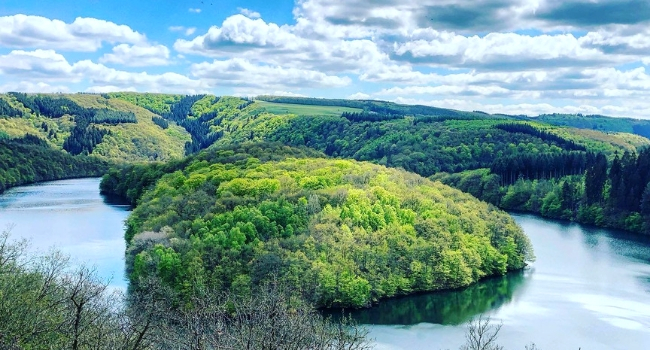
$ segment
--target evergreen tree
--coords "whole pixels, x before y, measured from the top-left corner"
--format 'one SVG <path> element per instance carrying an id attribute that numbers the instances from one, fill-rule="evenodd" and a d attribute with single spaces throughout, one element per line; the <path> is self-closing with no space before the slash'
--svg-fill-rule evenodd
<path id="1" fill-rule="evenodd" d="M 589 205 L 600 203 L 603 198 L 603 191 L 607 176 L 607 160 L 603 154 L 599 153 L 593 162 L 588 168 L 585 174 L 585 196 L 586 204 Z"/>

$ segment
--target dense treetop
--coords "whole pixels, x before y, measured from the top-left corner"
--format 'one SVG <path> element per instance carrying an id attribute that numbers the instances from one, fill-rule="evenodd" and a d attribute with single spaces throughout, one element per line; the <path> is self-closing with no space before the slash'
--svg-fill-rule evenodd
<path id="1" fill-rule="evenodd" d="M 249 156 L 250 151 L 231 148 L 213 151 L 210 161 L 195 159 L 181 169 L 163 175 L 153 188 L 145 193 L 127 223 L 128 263 L 132 283 L 145 276 L 156 275 L 181 292 L 191 293 L 193 288 L 208 286 L 243 294 L 254 285 L 277 276 L 303 288 L 304 295 L 320 306 L 364 306 L 385 297 L 416 292 L 466 286 L 481 278 L 520 268 L 532 257 L 532 249 L 526 237 L 507 214 L 458 191 L 407 172 L 355 161 L 289 157 L 279 160 L 267 157 L 268 161 Z"/>
<path id="2" fill-rule="evenodd" d="M 482 178 L 483 183 L 480 197 L 505 208 L 523 208 L 508 201 L 499 201 L 518 179 L 525 181 L 549 181 L 560 187 L 563 182 L 553 182 L 566 176 L 582 176 L 591 161 L 600 153 L 611 163 L 617 154 L 632 153 L 650 143 L 648 139 L 629 133 L 606 133 L 594 130 L 555 126 L 539 121 L 554 120 L 559 116 L 544 116 L 534 120 L 519 116 L 491 115 L 480 112 L 466 112 L 423 106 L 409 106 L 381 101 L 359 100 L 330 100 L 306 98 L 261 96 L 256 99 L 202 95 L 175 95 L 130 93 L 55 95 L 42 95 L 11 93 L 0 97 L 5 115 L 0 118 L 0 138 L 22 137 L 29 133 L 37 136 L 54 148 L 67 150 L 69 154 L 87 154 L 114 161 L 167 161 L 196 153 L 208 147 L 221 147 L 249 142 L 279 142 L 286 145 L 308 147 L 333 157 L 354 159 L 407 170 L 423 176 L 429 176 L 442 172 L 451 173 L 488 168 L 491 172 Z M 568 120 L 590 120 L 605 121 L 607 125 L 644 124 L 640 121 L 614 120 L 598 116 L 567 116 Z M 137 170 L 133 180 L 125 183 L 153 185 L 155 177 L 141 178 Z M 121 193 L 134 203 L 146 186 L 131 187 L 131 194 Z M 634 132 L 634 128 L 612 128 L 607 129 Z M 459 188 L 466 189 L 459 181 L 448 181 Z M 578 215 L 559 215 L 554 208 L 553 216 L 574 217 Z M 576 191 L 584 186 L 575 178 Z M 542 206 L 530 205 L 531 210 Z"/>

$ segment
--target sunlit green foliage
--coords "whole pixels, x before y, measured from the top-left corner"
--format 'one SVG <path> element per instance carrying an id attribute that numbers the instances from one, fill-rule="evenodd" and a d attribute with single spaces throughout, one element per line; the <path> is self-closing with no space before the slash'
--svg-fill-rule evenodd
<path id="1" fill-rule="evenodd" d="M 301 287 L 304 295 L 320 306 L 346 306 L 361 307 L 385 297 L 416 292 L 467 286 L 486 276 L 503 274 L 507 271 L 522 268 L 533 255 L 528 239 L 506 214 L 461 192 L 403 171 L 355 161 L 303 158 L 264 162 L 257 158 L 249 157 L 236 162 L 213 162 L 194 160 L 181 169 L 164 175 L 150 191 L 146 192 L 127 223 L 128 263 L 132 281 L 151 274 L 157 275 L 178 290 L 187 292 L 201 284 L 241 293 L 274 276 Z M 235 155 L 237 149 L 223 151 Z"/>
<path id="2" fill-rule="evenodd" d="M 269 113 L 281 115 L 290 114 L 308 116 L 340 116 L 344 113 L 357 113 L 362 111 L 361 109 L 355 108 L 332 106 L 305 105 L 285 103 L 278 103 L 262 101 L 257 101 L 255 106 Z"/>
<path id="3" fill-rule="evenodd" d="M 516 157 L 524 155 L 557 155 L 572 150 L 563 148 L 568 144 L 582 145 L 582 139 L 550 138 L 544 138 L 528 133 L 512 132 L 497 128 L 504 121 L 483 119 L 469 120 L 447 120 L 431 122 L 423 122 L 416 118 L 376 122 L 353 122 L 341 117 L 297 117 L 290 120 L 269 135 L 267 139 L 293 145 L 303 145 L 323 151 L 328 155 L 370 161 L 393 167 L 400 167 L 424 176 L 429 176 L 438 172 L 455 172 L 492 166 L 495 161 L 504 157 Z M 616 148 L 608 144 L 602 148 L 610 147 L 612 155 Z M 593 141 L 594 144 L 605 144 L 599 141 Z"/>
<path id="4" fill-rule="evenodd" d="M 289 157 L 298 158 L 312 157 L 317 158 L 326 157 L 321 153 L 304 147 L 302 148 L 289 147 L 278 143 L 245 143 L 238 145 L 232 145 L 208 150 L 180 159 L 162 163 L 158 162 L 138 164 L 128 164 L 112 168 L 104 177 L 100 186 L 102 193 L 118 196 L 128 200 L 131 204 L 136 205 L 143 193 L 148 190 L 165 174 L 181 170 L 191 163 L 196 162 L 221 163 L 235 163 L 245 161 L 249 158 L 256 158 L 263 162 L 276 161 Z"/>
<path id="5" fill-rule="evenodd" d="M 567 114 L 559 114 L 558 113 L 541 115 L 534 119 L 553 125 L 569 126 L 582 129 L 596 130 L 606 132 L 616 132 L 631 133 L 650 138 L 650 121 L 637 119 L 625 118 L 615 118 L 598 115 L 585 115 L 579 114 L 575 115 Z"/>
<path id="6" fill-rule="evenodd" d="M 0 116 L 0 130 L 9 137 L 18 138 L 23 137 L 27 134 L 37 135 L 59 149 L 65 148 L 74 154 L 87 153 L 112 161 L 165 160 L 184 156 L 184 144 L 190 140 L 188 133 L 182 128 L 172 123 L 168 123 L 168 127 L 164 130 L 151 119 L 155 115 L 145 109 L 117 98 L 107 99 L 100 95 L 93 94 L 51 95 L 38 95 L 8 94 L 1 96 L 14 108 L 21 109 L 22 117 Z M 17 95 L 29 104 L 38 109 L 38 113 L 27 108 L 16 100 Z M 140 94 L 126 93 L 124 96 L 136 99 Z M 166 95 L 151 95 L 157 98 L 167 96 L 163 100 L 172 98 Z M 148 102 L 148 94 L 142 94 L 142 99 Z M 74 115 L 63 114 L 70 112 Z"/>
<path id="7" fill-rule="evenodd" d="M 113 98 L 124 100 L 132 104 L 146 109 L 156 114 L 161 115 L 170 111 L 170 106 L 179 101 L 182 97 L 182 95 L 147 93 L 114 92 L 105 94 L 103 96 L 108 99 Z"/>
<path id="8" fill-rule="evenodd" d="M 153 113 L 117 98 L 106 99 L 99 95 L 71 95 L 70 97 L 82 106 L 89 108 L 93 106 L 103 105 L 112 110 L 133 113 L 138 123 L 126 123 L 115 125 L 97 126 L 106 130 L 110 131 L 110 135 L 104 136 L 103 141 L 93 148 L 93 154 L 110 160 L 121 161 L 167 160 L 182 157 L 184 153 L 184 145 L 190 138 L 187 132 L 177 125 L 170 123 L 168 129 L 162 129 L 152 121 Z"/>

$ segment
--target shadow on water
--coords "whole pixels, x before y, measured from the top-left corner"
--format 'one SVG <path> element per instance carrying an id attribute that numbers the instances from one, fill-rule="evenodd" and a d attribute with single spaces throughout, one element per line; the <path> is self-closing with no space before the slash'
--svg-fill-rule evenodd
<path id="1" fill-rule="evenodd" d="M 522 288 L 530 277 L 529 271 L 516 271 L 503 276 L 487 279 L 461 290 L 436 292 L 396 298 L 382 301 L 372 308 L 350 311 L 350 317 L 360 324 L 387 325 L 413 325 L 421 323 L 429 323 L 445 325 L 460 325 L 475 316 L 498 308 L 509 303 L 512 299 L 515 291 Z M 340 317 L 341 311 L 331 311 L 325 312 L 335 318 Z"/>
<path id="2" fill-rule="evenodd" d="M 130 212 L 133 208 L 128 201 L 121 197 L 115 195 L 101 194 L 104 203 L 107 205 L 115 207 L 127 208 Z"/>

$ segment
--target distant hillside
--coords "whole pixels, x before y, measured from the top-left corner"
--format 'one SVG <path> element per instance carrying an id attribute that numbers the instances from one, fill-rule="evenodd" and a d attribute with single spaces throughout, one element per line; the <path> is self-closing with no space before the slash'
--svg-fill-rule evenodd
<path id="1" fill-rule="evenodd" d="M 383 101 L 260 96 L 254 100 L 206 95 L 179 95 L 124 92 L 104 94 L 28 94 L 12 93 L 0 95 L 0 137 L 12 138 L 35 135 L 57 149 L 63 149 L 72 154 L 91 154 L 107 160 L 120 161 L 162 161 L 197 152 L 214 144 L 225 145 L 251 141 L 278 141 L 296 146 L 305 145 L 335 156 L 374 161 L 428 175 L 441 171 L 458 171 L 488 166 L 494 156 L 511 154 L 515 149 L 504 149 L 509 144 L 537 144 L 540 138 L 498 130 L 493 127 L 501 122 L 524 122 L 520 117 L 461 111 L 425 106 L 402 105 Z M 643 131 L 644 121 L 598 117 L 567 117 L 563 124 L 570 125 L 586 120 L 590 122 L 588 130 L 567 129 L 549 126 L 563 123 L 563 118 L 556 116 L 539 116 L 535 127 L 582 145 L 591 151 L 612 154 L 617 150 L 632 150 L 649 143 L 646 139 L 630 136 L 633 132 L 638 134 Z M 606 134 L 593 128 L 611 132 Z M 470 149 L 467 153 L 458 147 Z"/>
<path id="2" fill-rule="evenodd" d="M 0 194 L 8 188 L 36 182 L 79 177 L 100 176 L 106 172 L 110 166 L 107 162 L 95 157 L 81 156 L 73 156 L 62 151 L 51 148 L 47 143 L 35 136 L 29 135 L 22 138 L 10 139 L 0 139 Z"/>
<path id="3" fill-rule="evenodd" d="M 71 154 L 90 154 L 106 160 L 117 161 L 136 161 L 167 160 L 184 156 L 184 144 L 190 140 L 189 134 L 182 128 L 172 123 L 165 128 L 154 123 L 155 114 L 145 109 L 124 101 L 91 94 L 58 94 L 54 95 L 11 93 L 0 95 L 0 111 L 3 105 L 21 113 L 5 113 L 9 108 L 4 108 L 5 112 L 0 118 L 0 134 L 8 138 L 18 138 L 30 134 L 40 138 L 56 149 L 62 149 Z"/>
<path id="4" fill-rule="evenodd" d="M 582 129 L 587 129 L 596 130 L 604 132 L 619 132 L 630 133 L 650 138 L 650 120 L 646 120 L 627 118 L 616 118 L 599 115 L 565 114 L 557 114 L 546 114 L 533 118 L 534 120 L 554 125 L 563 126 L 569 126 Z"/>
<path id="5" fill-rule="evenodd" d="M 297 106 L 341 107 L 355 109 L 357 110 L 347 112 L 358 112 L 362 111 L 384 115 L 417 116 L 432 116 L 455 117 L 460 118 L 464 117 L 481 118 L 504 119 L 512 117 L 501 115 L 491 115 L 481 112 L 468 112 L 421 105 L 404 105 L 391 102 L 374 100 L 325 99 L 319 98 L 297 97 L 267 96 L 257 96 L 256 100 L 281 104 Z"/>
<path id="6" fill-rule="evenodd" d="M 311 148 L 332 157 L 356 159 L 407 170 L 423 176 L 430 176 L 440 172 L 455 173 L 463 171 L 490 168 L 501 175 L 501 185 L 511 183 L 520 177 L 533 180 L 583 174 L 586 162 L 599 152 L 611 161 L 616 153 L 621 154 L 650 144 L 650 140 L 630 133 L 571 128 L 543 122 L 544 118 L 533 120 L 519 116 L 493 115 L 481 112 L 468 112 L 425 106 L 402 105 L 386 101 L 325 99 L 261 96 L 254 99 L 223 96 L 134 93 L 85 94 L 33 94 L 9 93 L 0 95 L 0 138 L 19 138 L 29 134 L 41 139 L 52 148 L 74 155 L 92 155 L 104 160 L 118 162 L 166 161 L 194 154 L 208 147 L 237 145 L 247 142 L 278 142 L 285 145 Z"/>

